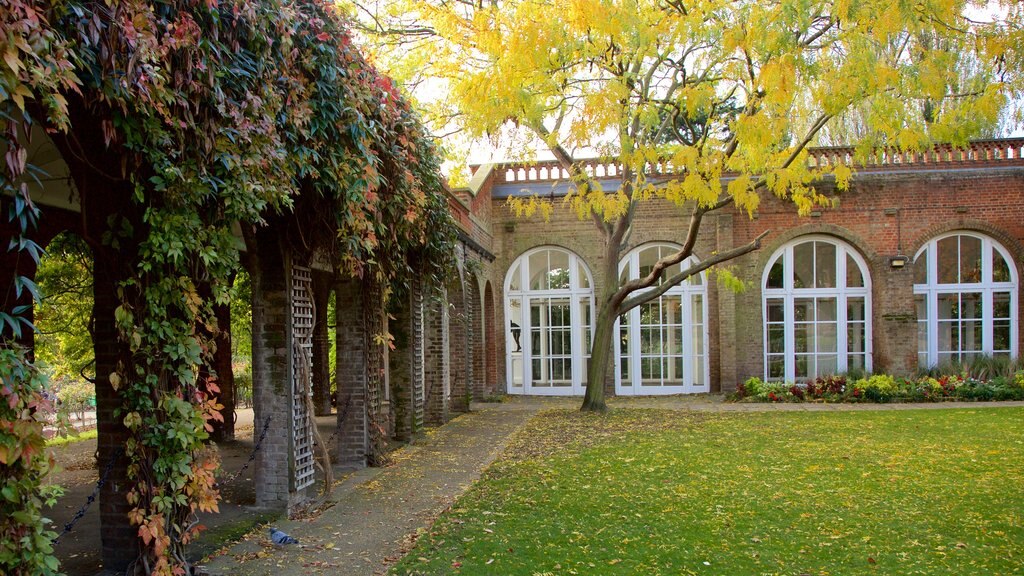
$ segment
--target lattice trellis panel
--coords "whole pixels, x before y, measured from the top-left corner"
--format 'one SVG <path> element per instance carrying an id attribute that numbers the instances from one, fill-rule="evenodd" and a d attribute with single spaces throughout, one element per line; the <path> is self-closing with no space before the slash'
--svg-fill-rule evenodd
<path id="1" fill-rule="evenodd" d="M 312 419 L 308 409 L 308 398 L 311 393 L 312 371 L 313 327 L 314 321 L 311 272 L 309 268 L 292 266 L 291 303 L 293 358 L 292 386 L 293 424 L 292 428 L 295 459 L 295 490 L 300 490 L 314 484 L 314 465 L 312 429 Z"/>

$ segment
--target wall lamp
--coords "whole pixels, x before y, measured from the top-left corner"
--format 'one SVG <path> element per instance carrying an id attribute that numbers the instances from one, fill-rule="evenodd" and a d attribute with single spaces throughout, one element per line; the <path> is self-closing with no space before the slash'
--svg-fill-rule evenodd
<path id="1" fill-rule="evenodd" d="M 895 255 L 897 256 L 893 256 L 888 259 L 890 267 L 896 269 L 901 269 L 905 267 L 909 260 L 907 256 L 900 254 Z"/>

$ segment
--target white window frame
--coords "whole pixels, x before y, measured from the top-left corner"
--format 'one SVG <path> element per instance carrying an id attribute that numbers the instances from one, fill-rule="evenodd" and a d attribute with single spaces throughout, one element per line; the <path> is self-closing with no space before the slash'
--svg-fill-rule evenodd
<path id="1" fill-rule="evenodd" d="M 1019 282 L 1015 258 L 999 242 L 984 234 L 966 230 L 956 230 L 932 238 L 919 249 L 914 258 L 915 266 L 922 254 L 928 253 L 926 284 L 914 284 L 915 302 L 917 296 L 925 296 L 927 311 L 927 348 L 925 352 L 918 347 L 919 366 L 923 351 L 926 361 L 922 368 L 936 367 L 939 363 L 938 352 L 938 296 L 945 295 L 971 293 L 982 293 L 982 354 L 988 356 L 993 355 L 993 311 L 994 293 L 1010 292 L 1010 359 L 1016 359 L 1019 354 L 1018 346 L 1019 314 L 1018 302 Z M 978 283 L 938 283 L 938 242 L 947 238 L 965 236 L 981 239 L 982 281 Z M 992 282 L 993 262 L 992 255 L 994 249 L 1006 260 L 1011 278 L 1009 282 Z"/>
<path id="2" fill-rule="evenodd" d="M 697 286 L 685 281 L 669 289 L 659 300 L 668 297 L 680 297 L 681 305 L 683 379 L 680 385 L 643 386 L 641 365 L 642 355 L 639 344 L 641 340 L 641 305 L 625 313 L 630 319 L 626 328 L 631 345 L 629 351 L 629 385 L 622 382 L 621 318 L 616 319 L 614 331 L 614 366 L 616 395 L 660 395 L 709 392 L 710 387 L 709 328 L 707 284 L 707 275 L 702 271 L 699 275 L 701 282 Z M 692 370 L 695 354 L 692 331 L 693 301 L 694 296 L 701 296 L 703 345 L 703 364 L 702 385 L 695 384 Z M 628 268 L 628 279 L 639 279 L 640 254 L 648 249 L 664 247 L 675 251 L 681 249 L 679 245 L 667 242 L 651 242 L 635 247 L 619 261 L 619 277 Z M 699 262 L 697 258 L 693 256 L 665 271 L 667 277 Z M 655 289 L 649 288 L 635 294 Z"/>
<path id="3" fill-rule="evenodd" d="M 565 248 L 548 245 L 534 248 L 523 253 L 509 267 L 504 283 L 505 303 L 506 381 L 508 394 L 527 395 L 577 396 L 586 392 L 583 377 L 586 362 L 590 355 L 590 350 L 584 350 L 584 334 L 580 309 L 582 301 L 589 303 L 590 317 L 589 335 L 593 337 L 595 310 L 592 275 L 582 258 Z M 570 303 L 571 349 L 571 384 L 567 386 L 534 386 L 532 370 L 532 347 L 531 304 L 534 300 L 568 299 Z M 545 251 L 561 252 L 568 256 L 568 265 L 570 274 L 569 289 L 530 289 L 530 256 Z M 512 318 L 511 311 L 513 302 L 519 303 L 522 314 L 519 330 L 520 334 L 521 352 L 514 352 L 514 341 L 511 325 Z M 516 385 L 514 371 L 518 363 L 522 370 L 522 385 Z M 519 289 L 512 289 L 513 280 L 518 275 Z M 542 362 L 550 359 L 546 356 L 541 356 Z M 582 286 L 584 279 L 587 287 Z M 581 271 L 585 278 L 581 278 Z"/>
<path id="4" fill-rule="evenodd" d="M 782 299 L 784 304 L 784 374 L 782 381 L 796 382 L 795 299 L 800 298 L 836 298 L 836 373 L 845 373 L 849 368 L 847 303 L 849 298 L 864 298 L 864 344 L 864 370 L 870 373 L 872 369 L 872 325 L 871 276 L 866 262 L 858 251 L 849 244 L 835 237 L 818 234 L 800 236 L 791 240 L 776 250 L 766 264 L 761 276 L 764 380 L 781 380 L 769 376 L 769 338 L 768 301 Z M 794 288 L 793 250 L 796 246 L 815 241 L 828 243 L 836 246 L 836 288 Z M 780 258 L 785 258 L 783 288 L 768 288 L 767 283 L 770 270 Z M 851 257 L 858 266 L 863 280 L 863 287 L 846 287 L 847 255 Z M 816 366 L 814 375 L 821 376 L 826 374 L 818 374 Z"/>

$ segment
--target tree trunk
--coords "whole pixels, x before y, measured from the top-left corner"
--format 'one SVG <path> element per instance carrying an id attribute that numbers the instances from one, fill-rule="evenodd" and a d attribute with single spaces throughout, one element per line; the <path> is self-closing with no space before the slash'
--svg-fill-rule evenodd
<path id="1" fill-rule="evenodd" d="M 622 299 L 616 300 L 615 295 L 618 290 L 618 255 L 617 242 L 609 241 L 606 245 L 606 253 L 604 259 L 604 281 L 602 285 L 600 297 L 596 300 L 597 316 L 590 359 L 587 365 L 588 382 L 581 411 L 604 412 L 608 409 L 605 402 L 605 384 L 612 358 L 612 341 L 617 315 L 617 310 Z"/>

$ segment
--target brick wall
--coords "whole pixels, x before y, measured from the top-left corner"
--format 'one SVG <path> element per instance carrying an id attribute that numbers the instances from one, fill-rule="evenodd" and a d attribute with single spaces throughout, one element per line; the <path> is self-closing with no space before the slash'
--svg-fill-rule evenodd
<path id="1" fill-rule="evenodd" d="M 733 261 L 727 266 L 750 286 L 738 294 L 711 281 L 708 286 L 710 333 L 711 390 L 729 391 L 747 377 L 764 375 L 761 279 L 766 263 L 777 248 L 799 236 L 813 233 L 834 236 L 853 246 L 865 259 L 872 282 L 873 368 L 905 374 L 916 369 L 916 314 L 912 290 L 912 266 L 896 269 L 889 266 L 889 258 L 899 252 L 912 258 L 928 240 L 944 232 L 965 229 L 989 235 L 1011 251 L 1021 279 L 1024 275 L 1024 168 L 989 161 L 982 170 L 969 167 L 934 167 L 924 170 L 901 169 L 893 172 L 868 172 L 855 176 L 851 190 L 836 194 L 827 184 L 820 188 L 836 197 L 836 206 L 817 210 L 814 216 L 798 217 L 793 204 L 770 195 L 763 198 L 754 218 L 730 208 L 705 217 L 694 254 L 701 257 L 747 243 L 765 230 L 771 231 L 760 250 Z M 495 263 L 485 271 L 494 291 L 494 358 L 499 390 L 506 390 L 504 294 L 504 278 L 515 259 L 529 249 L 545 245 L 560 246 L 580 255 L 594 276 L 596 293 L 607 280 L 602 274 L 600 238 L 590 220 L 581 221 L 559 204 L 550 220 L 515 218 L 501 199 L 492 200 Z M 666 202 L 655 200 L 641 205 L 626 250 L 651 241 L 683 242 L 688 224 L 686 212 Z M 1024 333 L 1023 327 L 1018 326 L 1018 340 Z"/>

